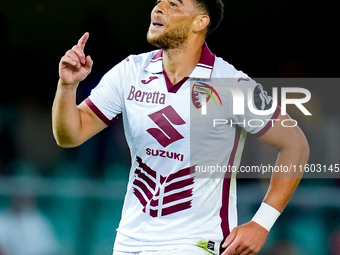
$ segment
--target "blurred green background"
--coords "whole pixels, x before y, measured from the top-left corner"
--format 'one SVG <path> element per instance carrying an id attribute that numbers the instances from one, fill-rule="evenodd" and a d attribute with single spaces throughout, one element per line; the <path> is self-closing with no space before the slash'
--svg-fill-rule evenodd
<path id="1" fill-rule="evenodd" d="M 136 54 L 155 49 L 145 40 L 154 1 L 89 0 L 85 1 L 45 0 L 2 0 L 0 4 L 1 91 L 0 96 L 0 255 L 7 255 L 81 255 L 111 254 L 116 229 L 118 225 L 123 198 L 125 193 L 130 161 L 120 120 L 103 132 L 79 148 L 65 150 L 57 147 L 52 136 L 51 125 L 51 108 L 58 79 L 58 62 L 65 52 L 75 44 L 84 32 L 90 32 L 90 38 L 85 50 L 94 60 L 93 71 L 78 90 L 78 101 L 82 101 L 108 70 L 130 54 Z M 339 60 L 338 38 L 340 19 L 338 2 L 329 0 L 280 0 L 274 1 L 230 0 L 225 2 L 225 18 L 219 29 L 207 39 L 208 45 L 213 52 L 252 77 L 339 77 Z M 261 254 L 310 255 L 340 254 L 340 182 L 337 178 L 329 179 L 304 179 L 287 209 L 274 227 Z M 311 147 L 310 163 L 331 164 L 339 163 L 340 152 L 338 86 L 327 87 L 321 86 L 304 87 L 312 91 L 312 100 L 309 105 L 314 117 L 306 120 L 293 111 L 292 116 L 300 120 Z M 239 201 L 240 223 L 248 221 L 257 209 L 265 193 L 267 180 L 242 180 L 239 184 Z M 244 156 L 244 165 L 265 161 L 276 156 L 273 152 L 250 137 Z M 17 247 L 9 252 L 6 247 Z M 22 250 L 17 243 L 26 245 Z"/>

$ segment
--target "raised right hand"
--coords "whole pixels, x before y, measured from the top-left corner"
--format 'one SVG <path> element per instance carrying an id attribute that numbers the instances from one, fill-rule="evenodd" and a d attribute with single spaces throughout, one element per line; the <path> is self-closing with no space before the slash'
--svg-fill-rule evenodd
<path id="1" fill-rule="evenodd" d="M 89 37 L 89 33 L 85 33 L 79 40 L 77 45 L 76 45 L 63 56 L 59 64 L 59 69 L 60 83 L 63 85 L 78 85 L 79 82 L 84 80 L 91 71 L 93 62 L 90 56 L 85 57 L 84 51 L 85 45 Z"/>

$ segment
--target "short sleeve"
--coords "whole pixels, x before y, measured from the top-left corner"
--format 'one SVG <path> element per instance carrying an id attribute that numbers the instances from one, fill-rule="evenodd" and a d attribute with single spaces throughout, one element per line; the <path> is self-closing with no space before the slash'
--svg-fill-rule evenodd
<path id="1" fill-rule="evenodd" d="M 105 74 L 102 78 L 98 85 L 92 90 L 90 95 L 85 101 L 86 103 L 92 110 L 102 121 L 108 125 L 116 118 L 116 116 L 122 113 L 123 102 L 124 88 L 124 80 L 125 74 L 128 68 L 126 59 L 118 64 Z"/>
<path id="2" fill-rule="evenodd" d="M 262 85 L 257 83 L 253 80 L 249 78 L 244 79 L 237 79 L 237 86 L 242 90 L 244 97 L 244 114 L 237 115 L 233 115 L 233 121 L 244 129 L 249 133 L 261 136 L 271 128 L 275 120 L 279 115 L 280 109 L 277 105 L 273 103 L 273 98 L 263 89 Z"/>

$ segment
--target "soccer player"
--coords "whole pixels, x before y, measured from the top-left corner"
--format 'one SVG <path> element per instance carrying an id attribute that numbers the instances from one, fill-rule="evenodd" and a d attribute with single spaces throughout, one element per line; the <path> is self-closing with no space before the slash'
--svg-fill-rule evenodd
<path id="1" fill-rule="evenodd" d="M 85 55 L 84 50 L 89 34 L 85 33 L 76 45 L 62 57 L 59 67 L 59 80 L 53 107 L 53 132 L 59 146 L 67 148 L 78 146 L 108 126 L 118 115 L 122 114 L 126 139 L 130 149 L 132 162 L 122 215 L 114 247 L 113 255 L 136 254 L 141 255 L 154 254 L 170 255 L 213 254 L 257 254 L 262 247 L 271 227 L 284 209 L 299 183 L 301 175 L 285 175 L 274 173 L 267 193 L 259 209 L 252 220 L 241 226 L 237 225 L 235 176 L 228 173 L 222 178 L 201 178 L 194 168 L 205 161 L 221 166 L 238 166 L 246 132 L 257 135 L 261 141 L 278 149 L 279 153 L 276 164 L 280 166 L 303 165 L 307 162 L 309 151 L 306 139 L 298 127 L 286 128 L 279 123 L 290 118 L 280 114 L 280 109 L 258 117 L 245 108 L 243 123 L 239 115 L 233 115 L 231 93 L 226 92 L 221 86 L 214 86 L 213 79 L 220 78 L 229 80 L 228 85 L 245 93 L 252 91 L 254 100 L 253 105 L 258 110 L 268 110 L 272 105 L 272 101 L 257 83 L 228 63 L 212 54 L 205 42 L 206 37 L 219 25 L 223 16 L 223 4 L 221 0 L 158 0 L 151 14 L 151 22 L 146 39 L 160 50 L 137 55 L 131 55 L 111 69 L 80 105 L 76 105 L 76 91 L 79 84 L 91 71 L 93 63 L 91 57 Z M 213 128 L 211 116 L 207 114 L 208 122 L 201 114 L 202 107 L 212 108 L 213 100 L 209 100 L 213 95 L 220 104 L 224 119 L 240 124 Z M 246 125 L 247 120 L 256 118 L 264 123 L 263 127 Z M 190 146 L 190 141 L 194 141 L 197 146 Z"/>

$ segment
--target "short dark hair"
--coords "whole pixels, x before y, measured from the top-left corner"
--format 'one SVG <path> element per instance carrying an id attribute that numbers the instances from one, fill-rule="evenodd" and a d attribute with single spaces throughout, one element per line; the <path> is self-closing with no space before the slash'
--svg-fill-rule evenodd
<path id="1" fill-rule="evenodd" d="M 223 0 L 193 0 L 194 2 L 200 10 L 207 12 L 210 18 L 210 23 L 208 27 L 207 36 L 209 35 L 218 27 L 222 20 L 224 15 L 224 5 L 222 1 Z"/>

